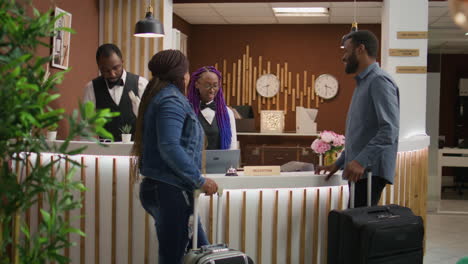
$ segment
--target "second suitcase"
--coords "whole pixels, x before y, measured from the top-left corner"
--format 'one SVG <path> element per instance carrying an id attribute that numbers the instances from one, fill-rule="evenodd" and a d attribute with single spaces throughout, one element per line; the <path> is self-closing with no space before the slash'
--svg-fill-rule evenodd
<path id="1" fill-rule="evenodd" d="M 423 264 L 423 248 L 424 228 L 422 218 L 414 215 L 412 211 L 408 208 L 396 205 L 388 205 L 386 206 L 378 206 L 355 208 L 344 210 L 334 210 L 330 212 L 328 219 L 328 264 Z M 371 176 L 369 173 L 368 177 L 370 180 Z"/>

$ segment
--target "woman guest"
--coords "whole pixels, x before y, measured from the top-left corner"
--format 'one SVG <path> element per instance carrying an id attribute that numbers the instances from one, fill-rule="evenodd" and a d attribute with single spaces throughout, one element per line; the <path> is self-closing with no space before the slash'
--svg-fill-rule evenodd
<path id="1" fill-rule="evenodd" d="M 222 90 L 222 80 L 221 73 L 215 67 L 207 66 L 199 69 L 192 74 L 188 94 L 188 98 L 206 134 L 208 143 L 207 149 L 237 149 L 237 138 L 234 114 L 232 110 L 226 106 Z"/>
<path id="2" fill-rule="evenodd" d="M 148 64 L 153 77 L 149 83 L 141 99 L 136 128 L 135 140 L 132 153 L 136 158 L 135 172 L 139 169 L 140 174 L 144 176 L 140 186 L 140 200 L 145 210 L 154 218 L 159 245 L 159 264 L 181 264 L 185 252 L 190 246 L 189 218 L 193 212 L 193 190 L 200 188 L 207 194 L 211 195 L 217 191 L 217 184 L 212 180 L 201 176 L 201 167 L 203 140 L 203 130 L 187 99 L 182 93 L 189 81 L 188 62 L 186 58 L 179 50 L 164 50 L 154 55 Z M 209 244 L 200 223 L 198 223 L 199 233 L 198 246 Z M 139 174 L 134 173 L 134 182 Z"/>

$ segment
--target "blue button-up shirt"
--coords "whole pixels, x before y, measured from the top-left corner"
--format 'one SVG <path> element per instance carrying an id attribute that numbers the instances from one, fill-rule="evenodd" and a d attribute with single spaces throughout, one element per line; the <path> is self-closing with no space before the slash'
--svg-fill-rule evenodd
<path id="1" fill-rule="evenodd" d="M 372 170 L 373 175 L 379 176 L 393 183 L 398 145 L 399 125 L 399 91 L 397 86 L 391 77 L 379 67 L 378 63 L 373 63 L 355 77 L 357 83 L 347 115 L 345 137 L 346 135 L 345 150 L 335 164 L 342 168 L 355 159 L 361 166 Z M 367 177 L 363 174 L 363 178 Z"/>

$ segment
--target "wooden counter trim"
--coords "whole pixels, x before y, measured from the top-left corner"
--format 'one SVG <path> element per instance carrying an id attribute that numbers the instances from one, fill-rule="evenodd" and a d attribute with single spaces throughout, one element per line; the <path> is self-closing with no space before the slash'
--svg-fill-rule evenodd
<path id="1" fill-rule="evenodd" d="M 150 240 L 149 223 L 149 214 L 145 212 L 144 217 L 145 221 L 144 222 L 144 228 L 145 232 L 144 239 L 144 264 L 149 264 L 149 244 Z M 196 228 L 198 227 L 193 227 Z"/>
<path id="2" fill-rule="evenodd" d="M 216 243 L 215 238 L 214 240 L 213 224 L 214 226 L 213 217 L 213 195 L 211 195 L 209 199 L 209 219 L 208 232 L 208 236 L 209 240 L 211 243 L 212 244 Z"/>
<path id="3" fill-rule="evenodd" d="M 242 207 L 241 232 L 241 251 L 244 252 L 245 252 L 246 248 L 246 220 L 247 216 L 246 209 L 246 191 L 243 191 L 242 196 Z"/>
<path id="4" fill-rule="evenodd" d="M 65 172 L 64 170 L 65 175 L 64 176 L 66 182 L 67 180 L 66 178 L 68 174 L 70 169 L 69 158 L 67 155 L 65 158 Z M 71 225 L 70 220 L 70 211 L 66 211 L 65 214 L 65 221 Z M 70 249 L 71 248 L 67 247 L 64 249 L 65 257 L 69 258 L 70 256 Z M 67 234 L 67 238 L 70 242 L 70 233 Z M 72 180 L 73 182 L 73 177 Z"/>
<path id="5" fill-rule="evenodd" d="M 225 239 L 224 239 L 226 244 L 229 244 L 229 240 L 230 236 L 229 237 L 230 225 L 230 191 L 226 191 L 226 209 L 225 226 L 225 231 L 224 229 L 225 235 Z"/>
<path id="6" fill-rule="evenodd" d="M 305 264 L 305 255 L 306 235 L 307 215 L 307 189 L 303 189 L 303 194 L 301 216 L 300 238 L 300 245 L 299 243 L 300 250 L 300 254 L 299 263 L 301 264 Z"/>
<path id="7" fill-rule="evenodd" d="M 133 262 L 133 212 L 134 214 L 133 205 L 133 197 L 134 185 L 131 177 L 133 169 L 135 165 L 133 164 L 132 159 L 129 159 L 129 186 L 128 193 L 129 191 L 128 198 L 129 201 L 128 206 L 128 257 L 127 264 L 132 264 Z"/>
<path id="8" fill-rule="evenodd" d="M 272 234 L 273 238 L 272 245 L 272 263 L 275 264 L 277 263 L 277 249 L 278 229 L 278 209 L 279 195 L 279 191 L 277 190 L 276 189 L 275 194 L 273 217 L 273 222 L 272 229 L 273 227 Z"/>
<path id="9" fill-rule="evenodd" d="M 81 197 L 81 204 L 82 206 L 80 210 L 80 228 L 84 233 L 86 230 L 86 193 L 87 192 L 83 191 L 80 193 Z M 80 264 L 85 264 L 86 246 L 85 248 L 86 242 L 86 237 L 80 236 Z M 86 170 L 85 157 L 83 156 L 82 155 L 80 165 L 81 163 L 80 176 L 82 184 L 86 187 Z"/>
<path id="10" fill-rule="evenodd" d="M 100 262 L 100 208 L 100 180 L 99 163 L 99 159 L 97 156 L 95 159 L 95 228 L 95 243 L 94 248 L 95 248 L 94 252 L 95 264 L 99 264 Z"/>
<path id="11" fill-rule="evenodd" d="M 111 249 L 111 263 L 116 263 L 116 245 L 117 237 L 116 239 L 117 231 L 117 217 L 116 213 L 117 209 L 117 163 L 116 158 L 113 158 L 112 163 L 113 163 L 112 168 L 112 220 Z"/>
<path id="12" fill-rule="evenodd" d="M 314 211 L 313 234 L 313 246 L 312 253 L 313 251 L 312 262 L 313 264 L 317 264 L 320 263 L 318 259 L 318 247 L 319 219 L 319 215 L 320 209 L 319 211 L 320 201 L 319 203 L 320 195 L 320 189 L 317 189 L 316 191 L 314 207 Z"/>
<path id="13" fill-rule="evenodd" d="M 262 262 L 262 249 L 263 245 L 262 240 L 263 220 L 263 191 L 260 191 L 259 196 L 258 216 L 257 223 L 258 223 L 257 234 L 257 264 L 261 264 Z"/>
<path id="14" fill-rule="evenodd" d="M 287 246 L 286 251 L 287 249 L 286 255 L 287 259 L 287 263 L 290 264 L 292 263 L 292 217 L 293 197 L 293 190 L 289 191 L 288 207 L 287 222 Z"/>

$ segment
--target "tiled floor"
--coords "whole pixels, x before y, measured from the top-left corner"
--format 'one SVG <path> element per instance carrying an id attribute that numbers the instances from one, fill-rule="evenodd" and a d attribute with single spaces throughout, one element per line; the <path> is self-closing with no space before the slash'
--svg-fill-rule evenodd
<path id="1" fill-rule="evenodd" d="M 426 244 L 426 254 L 424 260 L 424 264 L 454 264 L 461 258 L 468 255 L 468 201 L 452 201 L 442 200 L 440 210 L 437 214 L 432 213 L 427 215 Z"/>

